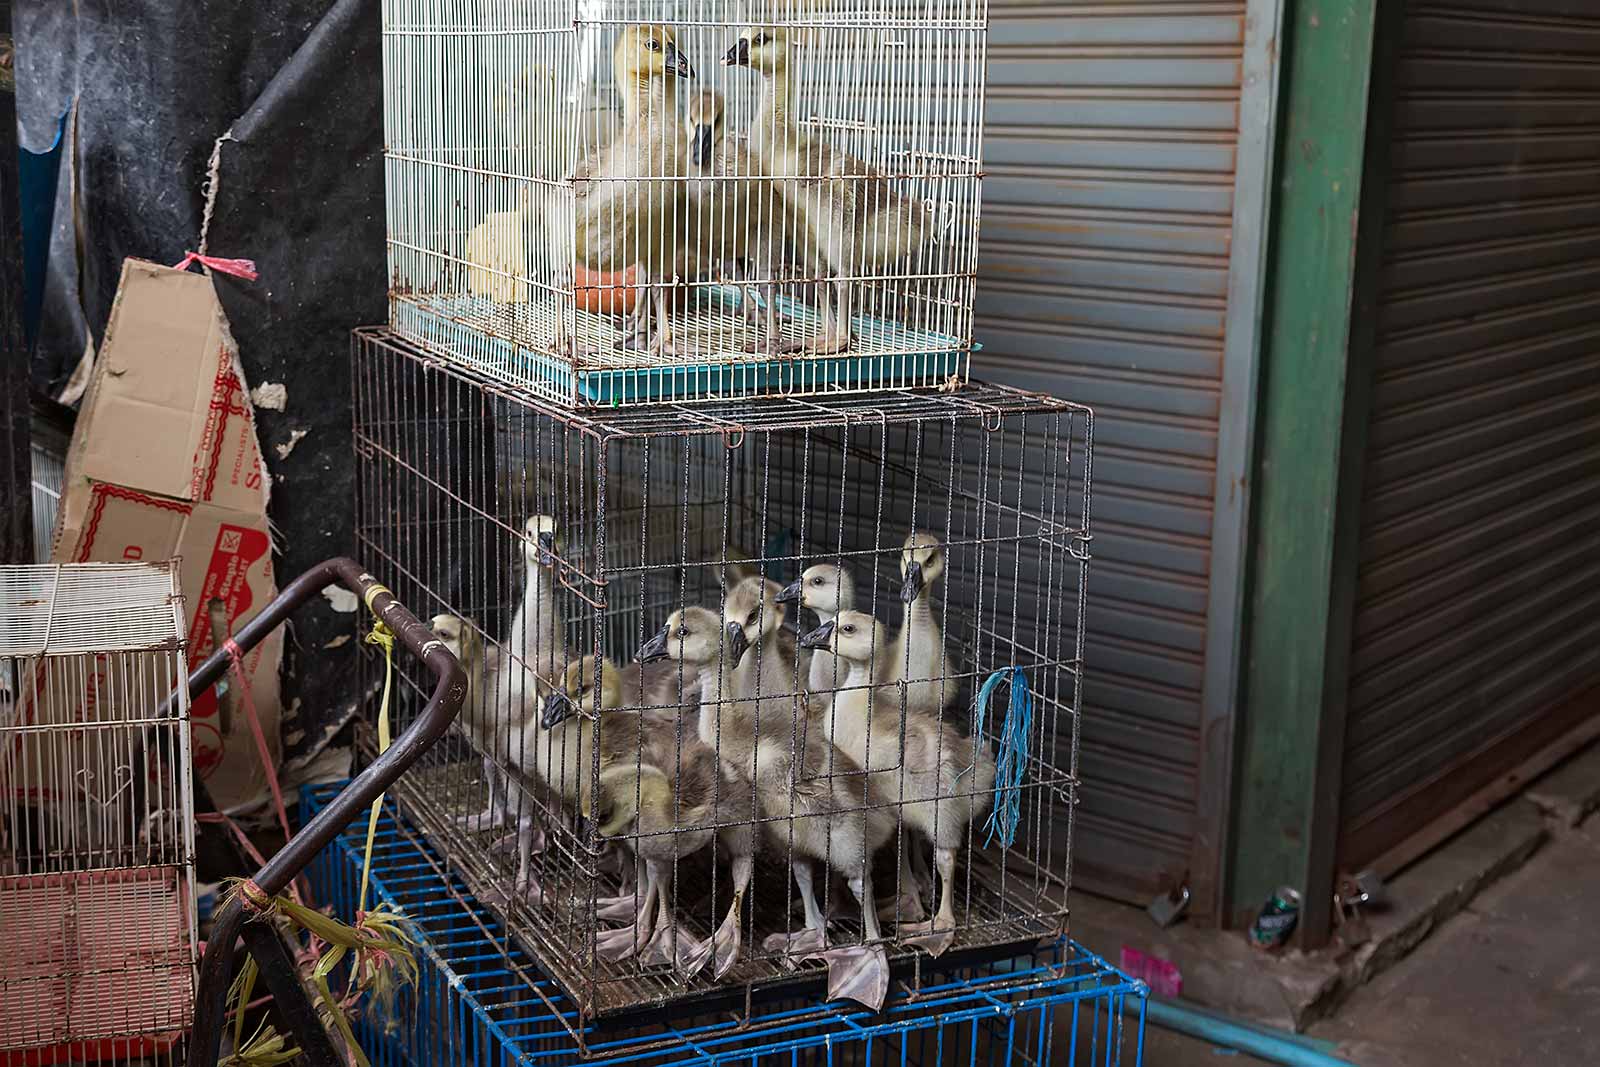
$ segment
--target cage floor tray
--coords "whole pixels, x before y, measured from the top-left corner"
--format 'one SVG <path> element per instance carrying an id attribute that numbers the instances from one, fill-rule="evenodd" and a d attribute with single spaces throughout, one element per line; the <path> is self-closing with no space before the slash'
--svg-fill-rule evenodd
<path id="1" fill-rule="evenodd" d="M 557 306 L 548 302 L 502 303 L 479 297 L 405 294 L 392 301 L 391 318 L 395 330 L 462 364 L 556 402 L 588 407 L 859 390 L 934 387 L 965 381 L 969 347 L 955 337 L 908 327 L 866 315 L 853 316 L 853 344 L 847 352 L 823 354 L 799 351 L 774 357 L 742 351 L 755 334 L 739 308 L 740 292 L 726 285 L 697 286 L 695 304 L 672 319 L 680 347 L 692 352 L 728 352 L 715 358 L 661 355 L 623 346 L 619 319 L 580 310 L 574 312 L 577 356 L 570 357 L 509 338 L 533 339 L 547 346 L 555 337 Z M 814 308 L 781 295 L 777 299 L 785 340 L 802 342 L 816 334 L 820 325 Z"/>
<path id="2" fill-rule="evenodd" d="M 668 967 L 643 968 L 633 960 L 616 963 L 581 958 L 593 931 L 584 906 L 551 906 L 589 889 L 575 885 L 573 875 L 540 873 L 544 903 L 506 899 L 494 886 L 504 883 L 513 860 L 491 853 L 492 845 L 506 830 L 470 834 L 458 828 L 458 817 L 481 810 L 486 797 L 485 784 L 457 763 L 416 767 L 395 785 L 394 795 L 401 808 L 434 849 L 447 857 L 481 902 L 486 905 L 575 1003 L 588 1005 L 590 1018 L 615 1019 L 680 1003 L 701 1003 L 715 993 L 808 989 L 821 990 L 825 973 L 820 963 L 804 963 L 793 969 L 780 959 L 755 957 L 750 950 L 767 934 L 784 929 L 782 881 L 761 881 L 761 868 L 774 866 L 760 861 L 750 917 L 755 936 L 746 940 L 746 957 L 718 982 L 708 972 L 684 983 Z M 951 949 L 937 962 L 942 968 L 964 960 L 1000 958 L 1064 932 L 1062 915 L 1041 908 L 1034 891 L 1046 875 L 1026 859 L 1008 854 L 1005 869 L 963 857 L 957 873 L 958 885 L 970 885 L 969 906 Z M 700 864 L 683 863 L 679 869 L 680 899 L 724 901 L 727 879 L 725 870 L 713 881 L 707 849 Z M 892 968 L 931 964 L 926 956 L 891 941 L 886 947 Z M 829 932 L 838 944 L 859 939 L 859 920 L 845 921 L 830 913 Z M 678 920 L 692 937 L 705 938 L 710 932 L 705 924 L 681 915 Z"/>

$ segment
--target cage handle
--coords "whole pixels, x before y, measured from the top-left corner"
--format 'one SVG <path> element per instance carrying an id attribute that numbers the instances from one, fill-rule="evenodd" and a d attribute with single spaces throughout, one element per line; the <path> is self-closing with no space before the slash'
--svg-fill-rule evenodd
<path id="1" fill-rule="evenodd" d="M 466 697 L 466 676 L 456 659 L 422 622 L 353 560 L 337 557 L 324 561 L 298 576 L 233 638 L 240 650 L 252 650 L 304 603 L 317 597 L 326 586 L 337 583 L 357 595 L 394 634 L 401 645 L 424 663 L 436 681 L 428 704 L 406 730 L 253 875 L 251 881 L 267 898 L 280 893 L 326 846 L 381 795 L 445 733 L 457 715 Z M 195 1067 L 215 1067 L 219 1057 L 227 994 L 238 939 L 246 923 L 245 894 L 234 894 L 218 908 L 200 967 L 189 1061 Z M 230 661 L 227 651 L 219 648 L 188 676 L 191 700 L 222 679 Z M 172 695 L 164 711 L 170 714 L 178 696 Z M 248 950 L 262 962 L 253 943 Z M 295 990 L 307 1001 L 303 987 Z"/>

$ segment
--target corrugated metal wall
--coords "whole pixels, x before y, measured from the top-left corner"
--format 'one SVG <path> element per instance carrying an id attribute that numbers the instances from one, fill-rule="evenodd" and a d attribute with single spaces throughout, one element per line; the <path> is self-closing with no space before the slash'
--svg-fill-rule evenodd
<path id="1" fill-rule="evenodd" d="M 1600 7 L 1589 0 L 1471 0 L 1447 4 L 1410 3 L 1397 71 L 1372 415 L 1370 425 L 1341 808 L 1341 862 L 1364 865 L 1543 743 L 1568 697 L 1600 682 Z"/>
<path id="2" fill-rule="evenodd" d="M 1093 406 L 1097 414 L 1086 699 L 1081 768 L 1084 785 L 1074 864 L 1075 883 L 1142 902 L 1164 878 L 1180 878 L 1189 867 L 1196 829 L 1209 572 L 1244 30 L 1245 3 L 1029 3 L 999 0 L 992 6 L 983 221 L 975 333 L 986 348 L 973 362 L 976 375 L 1062 395 Z"/>

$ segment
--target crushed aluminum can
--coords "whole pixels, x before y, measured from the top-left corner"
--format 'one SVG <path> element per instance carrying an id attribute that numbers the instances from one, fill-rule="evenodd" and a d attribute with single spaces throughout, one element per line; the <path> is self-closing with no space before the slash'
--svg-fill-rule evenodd
<path id="1" fill-rule="evenodd" d="M 1264 950 L 1274 950 L 1284 945 L 1292 934 L 1296 926 L 1301 905 L 1301 895 L 1293 887 L 1281 886 L 1268 899 L 1249 928 L 1249 939 L 1253 947 Z"/>

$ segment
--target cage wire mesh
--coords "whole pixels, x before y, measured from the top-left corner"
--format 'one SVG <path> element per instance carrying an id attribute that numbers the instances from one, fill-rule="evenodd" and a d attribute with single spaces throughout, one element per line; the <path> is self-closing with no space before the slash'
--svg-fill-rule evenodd
<path id="1" fill-rule="evenodd" d="M 354 1021 L 358 1040 L 373 1064 L 571 1064 L 688 1067 L 717 1064 L 756 1067 L 851 1064 L 909 1067 L 979 1067 L 983 1065 L 1137 1067 L 1142 1057 L 1147 987 L 1119 972 L 1105 960 L 1064 939 L 1039 945 L 997 964 L 951 967 L 926 979 L 915 993 L 900 985 L 876 1014 L 850 1004 L 829 1006 L 792 991 L 753 1001 L 704 999 L 692 1008 L 618 1025 L 578 1019 L 574 1004 L 539 971 L 538 964 L 479 903 L 449 861 L 393 806 L 386 806 L 375 836 L 371 872 L 375 895 L 413 918 L 421 940 L 420 981 L 402 991 L 392 1012 L 365 1012 Z M 364 819 L 335 840 L 308 869 L 314 892 L 339 918 L 354 918 L 363 866 L 366 825 Z M 312 813 L 329 802 L 340 786 L 306 787 L 303 802 Z"/>
<path id="2" fill-rule="evenodd" d="M 987 0 L 509 0 L 442 7 L 431 0 L 383 0 L 387 223 L 393 327 L 462 361 L 560 404 L 586 406 L 947 385 L 967 377 L 976 268 Z"/>
<path id="3" fill-rule="evenodd" d="M 1006 388 L 625 409 L 595 418 L 550 408 L 380 331 L 359 331 L 354 344 L 359 539 L 363 556 L 463 659 L 472 687 L 455 742 L 439 746 L 396 786 L 402 807 L 587 1015 L 603 1016 L 729 987 L 814 980 L 819 951 L 836 987 L 843 975 L 870 988 L 888 965 L 942 952 L 983 953 L 1063 931 L 1075 792 L 1092 415 L 1079 405 Z M 976 699 L 985 682 L 1014 667 L 1025 679 L 1027 700 Z M 991 828 L 1015 818 L 1010 848 Z M 415 687 L 402 717 L 423 704 Z"/>
<path id="4" fill-rule="evenodd" d="M 175 562 L 0 567 L 0 759 L 0 1019 L 0 1062 L 181 1062 L 181 1041 L 192 1014 L 196 959 L 191 778 L 183 616 Z M 176 715 L 162 715 L 163 705 L 175 695 Z"/>

